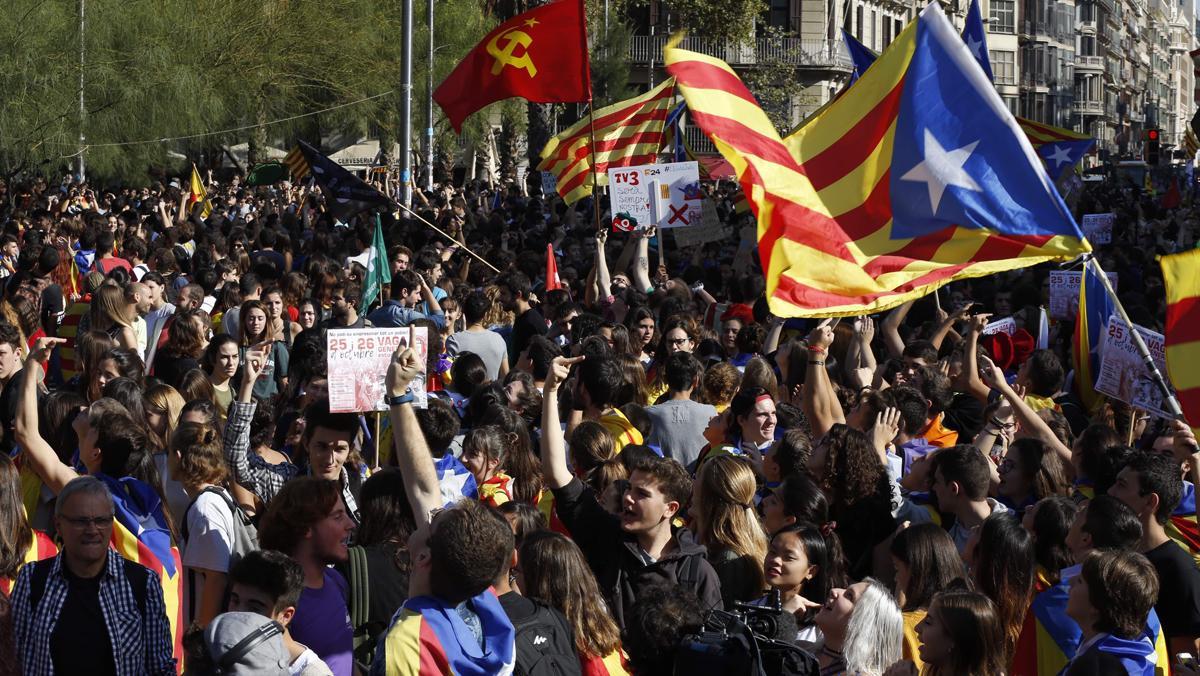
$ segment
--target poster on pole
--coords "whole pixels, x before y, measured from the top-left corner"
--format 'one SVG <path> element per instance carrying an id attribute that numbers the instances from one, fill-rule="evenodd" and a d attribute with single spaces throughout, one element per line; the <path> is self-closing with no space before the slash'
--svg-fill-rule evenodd
<path id="1" fill-rule="evenodd" d="M 1101 352 L 1101 364 L 1095 387 L 1097 391 L 1160 417 L 1172 417 L 1165 407 L 1164 397 L 1137 349 L 1128 327 L 1117 315 L 1112 315 L 1109 319 Z M 1164 343 L 1163 335 L 1135 325 L 1136 329 L 1143 338 L 1160 373 L 1166 374 Z"/>
<path id="2" fill-rule="evenodd" d="M 1077 314 L 1078 304 L 1082 275 L 1082 271 L 1051 271 L 1049 275 L 1050 292 L 1049 299 L 1049 315 L 1051 319 L 1062 320 L 1074 320 Z M 1118 273 L 1108 271 L 1107 276 L 1115 291 L 1118 286 Z"/>
<path id="3" fill-rule="evenodd" d="M 703 193 L 700 188 L 698 163 L 687 162 L 645 165 L 615 168 L 608 171 L 613 231 L 645 230 L 649 225 L 656 225 L 660 228 L 675 228 L 699 224 L 703 217 L 702 211 Z"/>
<path id="4" fill-rule="evenodd" d="M 1093 244 L 1111 244 L 1115 219 L 1115 213 L 1099 213 L 1097 214 L 1087 214 L 1083 216 L 1081 227 L 1086 238 Z"/>
<path id="5" fill-rule="evenodd" d="M 427 406 L 424 366 L 427 362 L 428 350 L 427 328 L 422 327 L 392 328 L 332 329 L 327 332 L 327 358 L 328 392 L 331 413 L 352 412 L 387 411 L 388 407 L 384 399 L 386 392 L 386 374 L 393 354 L 399 346 L 411 346 L 417 353 L 417 359 L 423 368 L 411 385 L 415 398 L 414 405 L 422 409 Z"/>
<path id="6" fill-rule="evenodd" d="M 544 196 L 549 197 L 555 195 L 557 190 L 556 183 L 556 177 L 554 173 L 546 171 L 541 171 L 541 180 L 542 192 Z"/>

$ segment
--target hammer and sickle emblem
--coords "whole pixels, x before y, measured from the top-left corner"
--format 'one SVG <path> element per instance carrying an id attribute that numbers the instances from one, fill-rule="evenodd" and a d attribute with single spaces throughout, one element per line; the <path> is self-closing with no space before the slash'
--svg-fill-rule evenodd
<path id="1" fill-rule="evenodd" d="M 537 69 L 527 51 L 533 40 L 528 34 L 518 29 L 513 29 L 497 35 L 490 40 L 487 46 L 488 53 L 496 59 L 491 69 L 492 75 L 498 75 L 505 66 L 512 66 L 518 69 L 525 69 L 532 78 L 537 75 Z M 513 55 L 518 46 L 526 50 L 519 56 Z M 502 39 L 505 43 L 502 49 L 499 44 Z"/>

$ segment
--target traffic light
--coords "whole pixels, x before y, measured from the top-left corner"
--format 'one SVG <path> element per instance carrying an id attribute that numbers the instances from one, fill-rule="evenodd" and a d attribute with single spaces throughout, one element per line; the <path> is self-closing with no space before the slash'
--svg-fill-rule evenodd
<path id="1" fill-rule="evenodd" d="M 1149 129 L 1146 133 L 1146 158 L 1145 160 L 1148 165 L 1155 166 L 1159 164 L 1160 156 L 1160 129 Z"/>

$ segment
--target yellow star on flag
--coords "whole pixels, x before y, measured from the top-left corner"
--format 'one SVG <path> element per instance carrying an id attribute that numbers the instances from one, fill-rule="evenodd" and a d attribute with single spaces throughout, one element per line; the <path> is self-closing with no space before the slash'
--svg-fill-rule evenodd
<path id="1" fill-rule="evenodd" d="M 530 18 L 525 20 L 524 19 L 524 23 L 527 27 L 531 28 L 535 26 L 540 22 L 535 18 Z"/>

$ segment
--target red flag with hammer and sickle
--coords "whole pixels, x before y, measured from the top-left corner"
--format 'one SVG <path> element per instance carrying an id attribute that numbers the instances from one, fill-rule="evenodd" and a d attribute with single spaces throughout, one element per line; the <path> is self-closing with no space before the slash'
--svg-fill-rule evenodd
<path id="1" fill-rule="evenodd" d="M 582 0 L 558 0 L 522 13 L 498 26 L 474 47 L 434 92 L 433 97 L 445 113 L 456 132 L 461 132 L 462 124 L 467 117 L 485 106 L 503 99 L 518 97 L 537 103 L 581 102 L 591 100 L 591 87 L 584 8 Z"/>

